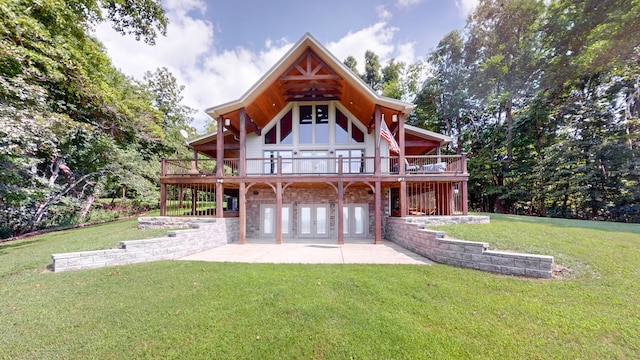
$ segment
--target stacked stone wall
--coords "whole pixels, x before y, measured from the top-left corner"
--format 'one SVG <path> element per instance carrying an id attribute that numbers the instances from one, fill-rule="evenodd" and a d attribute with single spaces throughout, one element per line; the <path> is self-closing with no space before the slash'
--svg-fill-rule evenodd
<path id="1" fill-rule="evenodd" d="M 55 272 L 96 268 L 162 260 L 177 259 L 226 244 L 237 239 L 239 232 L 239 223 L 237 218 L 227 218 L 223 219 L 209 218 L 202 222 L 197 219 L 178 221 L 174 218 L 153 217 L 155 218 L 139 218 L 139 227 L 144 228 L 176 228 L 178 224 L 182 222 L 182 227 L 189 227 L 189 229 L 168 231 L 166 237 L 143 240 L 122 241 L 116 249 L 56 254 L 52 254 L 53 268 Z"/>
<path id="2" fill-rule="evenodd" d="M 552 256 L 494 251 L 489 250 L 489 243 L 447 239 L 444 232 L 424 229 L 425 224 L 418 219 L 386 218 L 385 238 L 433 261 L 444 264 L 492 272 L 507 275 L 514 275 L 541 278 L 551 278 L 554 260 Z M 466 223 L 472 222 L 481 223 L 489 220 L 487 219 L 467 217 Z"/>

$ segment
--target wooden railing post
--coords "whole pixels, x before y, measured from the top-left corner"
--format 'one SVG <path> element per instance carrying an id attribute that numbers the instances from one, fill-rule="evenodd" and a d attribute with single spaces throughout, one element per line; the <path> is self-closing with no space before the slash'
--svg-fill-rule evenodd
<path id="1" fill-rule="evenodd" d="M 161 176 L 165 176 L 166 174 L 166 159 L 167 158 L 163 157 L 161 159 Z"/>
<path id="2" fill-rule="evenodd" d="M 282 157 L 279 155 L 277 158 L 277 174 L 279 177 L 282 173 Z"/>

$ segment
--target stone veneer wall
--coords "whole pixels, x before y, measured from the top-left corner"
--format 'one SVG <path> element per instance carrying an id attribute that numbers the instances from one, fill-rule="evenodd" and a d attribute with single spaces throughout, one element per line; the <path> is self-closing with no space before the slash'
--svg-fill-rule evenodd
<path id="1" fill-rule="evenodd" d="M 554 260 L 552 256 L 513 253 L 488 250 L 489 243 L 447 239 L 444 232 L 424 229 L 425 220 L 418 218 L 395 218 L 391 217 L 386 219 L 386 227 L 385 238 L 431 260 L 439 263 L 509 275 L 527 276 L 538 278 L 551 278 Z M 471 216 L 464 222 L 471 223 L 488 222 L 488 217 L 475 217 Z M 437 224 L 438 219 L 432 218 L 431 220 Z"/>
<path id="2" fill-rule="evenodd" d="M 226 218 L 222 219 L 210 218 L 190 218 L 150 217 L 148 218 L 139 218 L 139 228 L 168 228 L 189 227 L 189 229 L 183 230 L 168 231 L 166 237 L 142 240 L 121 241 L 117 249 L 56 254 L 52 254 L 53 264 L 53 271 L 57 272 L 105 267 L 152 261 L 176 259 L 226 244 L 238 238 L 239 230 L 239 222 L 237 218 Z"/>
<path id="3" fill-rule="evenodd" d="M 294 185 L 287 187 L 283 192 L 283 205 L 302 204 L 324 204 L 329 205 L 329 237 L 337 237 L 336 223 L 338 194 L 335 189 L 327 184 L 314 184 L 313 187 Z M 260 208 L 262 204 L 276 205 L 275 191 L 271 187 L 259 186 L 252 186 L 246 194 L 247 208 L 247 225 L 246 234 L 248 238 L 260 238 Z M 344 205 L 355 204 L 368 204 L 369 214 L 368 236 L 373 236 L 375 229 L 374 217 L 375 213 L 375 198 L 373 194 L 369 194 L 372 188 L 365 186 L 351 186 L 346 189 L 344 197 Z M 297 233 L 298 210 L 297 206 L 292 206 L 291 227 L 292 237 Z M 384 186 L 382 190 L 382 210 L 386 213 L 388 206 L 388 190 Z"/>

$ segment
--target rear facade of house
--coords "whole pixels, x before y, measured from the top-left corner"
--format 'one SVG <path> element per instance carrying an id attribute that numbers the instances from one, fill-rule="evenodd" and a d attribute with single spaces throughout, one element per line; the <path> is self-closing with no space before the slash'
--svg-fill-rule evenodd
<path id="1" fill-rule="evenodd" d="M 380 96 L 374 92 L 311 36 L 307 33 L 281 60 L 238 100 L 210 108 L 206 112 L 217 121 L 217 132 L 188 141 L 186 145 L 194 151 L 191 159 L 163 159 L 161 177 L 161 216 L 189 216 L 238 217 L 241 243 L 254 238 L 272 239 L 276 243 L 295 238 L 326 238 L 341 243 L 354 239 L 364 238 L 376 243 L 381 242 L 386 217 L 467 215 L 467 182 L 466 157 L 462 155 L 441 155 L 440 148 L 452 141 L 446 136 L 403 124 L 413 108 L 412 104 Z"/>

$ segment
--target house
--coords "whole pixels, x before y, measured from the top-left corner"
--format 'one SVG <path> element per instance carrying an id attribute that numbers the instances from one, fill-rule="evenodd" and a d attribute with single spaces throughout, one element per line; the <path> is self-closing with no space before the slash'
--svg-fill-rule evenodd
<path id="1" fill-rule="evenodd" d="M 378 95 L 310 35 L 306 33 L 282 59 L 239 99 L 207 109 L 207 113 L 217 121 L 217 132 L 187 141 L 186 145 L 193 150 L 193 159 L 161 160 L 161 216 L 190 216 L 237 217 L 239 221 L 239 242 L 243 243 L 249 238 L 269 238 L 279 243 L 288 238 L 329 238 L 340 244 L 350 238 L 366 238 L 381 242 L 386 217 L 467 215 L 467 179 L 465 155 L 441 155 L 440 148 L 452 140 L 448 137 L 403 123 L 413 109 L 412 104 Z"/>

